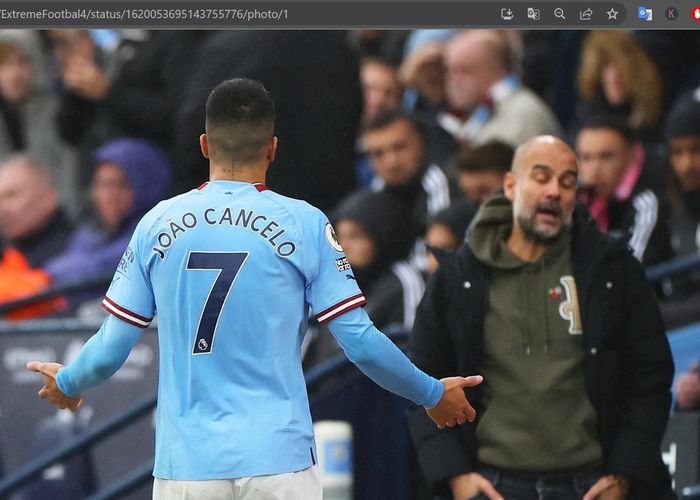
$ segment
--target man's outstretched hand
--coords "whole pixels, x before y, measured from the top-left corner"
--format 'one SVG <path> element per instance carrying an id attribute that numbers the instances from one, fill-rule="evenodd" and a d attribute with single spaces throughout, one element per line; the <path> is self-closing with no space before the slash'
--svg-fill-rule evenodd
<path id="1" fill-rule="evenodd" d="M 40 399 L 46 399 L 52 404 L 62 409 L 68 408 L 72 411 L 76 411 L 81 405 L 83 401 L 81 397 L 70 397 L 61 392 L 56 383 L 55 378 L 58 371 L 63 365 L 51 362 L 41 362 L 33 361 L 26 364 L 28 369 L 43 375 L 43 386 L 38 392 Z"/>
<path id="2" fill-rule="evenodd" d="M 466 377 L 452 377 L 441 379 L 441 381 L 444 386 L 444 393 L 438 404 L 434 407 L 426 410 L 427 413 L 440 429 L 474 421 L 476 416 L 476 412 L 467 399 L 463 389 L 475 386 L 479 384 L 483 381 L 483 377 L 479 375 Z"/>

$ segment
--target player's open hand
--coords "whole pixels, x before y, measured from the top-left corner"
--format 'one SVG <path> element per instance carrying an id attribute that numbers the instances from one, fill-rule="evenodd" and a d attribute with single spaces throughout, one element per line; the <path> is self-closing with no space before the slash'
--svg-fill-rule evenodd
<path id="1" fill-rule="evenodd" d="M 452 377 L 440 379 L 444 386 L 444 393 L 438 404 L 434 407 L 426 410 L 427 413 L 440 429 L 474 421 L 476 416 L 476 412 L 467 399 L 463 389 L 475 386 L 479 384 L 483 381 L 483 377 L 479 375 L 466 377 Z"/>
<path id="2" fill-rule="evenodd" d="M 82 397 L 70 397 L 61 392 L 56 383 L 55 378 L 58 371 L 63 365 L 51 362 L 42 362 L 32 361 L 27 364 L 27 369 L 43 374 L 43 386 L 38 392 L 40 399 L 47 399 L 51 404 L 63 409 L 67 408 L 75 412 L 82 404 Z"/>

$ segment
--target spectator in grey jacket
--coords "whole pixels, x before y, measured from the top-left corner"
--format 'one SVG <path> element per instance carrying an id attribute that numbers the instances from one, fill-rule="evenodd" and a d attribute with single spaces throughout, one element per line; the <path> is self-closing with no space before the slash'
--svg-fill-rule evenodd
<path id="1" fill-rule="evenodd" d="M 560 135 L 561 131 L 557 119 L 545 103 L 533 92 L 522 85 L 517 75 L 518 60 L 513 45 L 513 39 L 502 33 L 494 30 L 470 30 L 450 39 L 445 50 L 445 63 L 447 70 L 447 96 L 449 111 L 438 116 L 438 122 L 460 142 L 472 147 L 494 140 L 500 140 L 514 147 L 537 135 L 544 134 Z"/>

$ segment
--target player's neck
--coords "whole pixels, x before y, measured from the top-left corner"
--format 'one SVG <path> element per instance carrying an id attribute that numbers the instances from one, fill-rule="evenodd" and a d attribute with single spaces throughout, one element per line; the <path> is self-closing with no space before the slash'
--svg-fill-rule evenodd
<path id="1" fill-rule="evenodd" d="M 265 183 L 267 169 L 267 165 L 250 165 L 240 168 L 220 167 L 211 163 L 209 181 L 224 180 L 253 183 Z"/>

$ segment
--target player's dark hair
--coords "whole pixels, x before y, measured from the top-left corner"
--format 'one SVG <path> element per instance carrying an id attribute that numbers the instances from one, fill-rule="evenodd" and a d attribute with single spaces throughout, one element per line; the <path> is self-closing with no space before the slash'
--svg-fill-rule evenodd
<path id="1" fill-rule="evenodd" d="M 219 83 L 209 94 L 206 104 L 206 131 L 208 139 L 210 154 L 213 158 L 224 159 L 237 163 L 244 164 L 259 160 L 264 152 L 264 147 L 269 144 L 274 132 L 275 113 L 274 104 L 270 94 L 260 82 L 245 78 L 236 78 Z"/>

